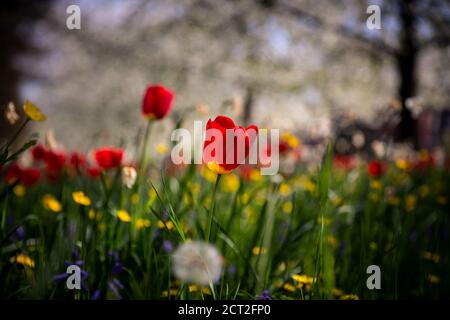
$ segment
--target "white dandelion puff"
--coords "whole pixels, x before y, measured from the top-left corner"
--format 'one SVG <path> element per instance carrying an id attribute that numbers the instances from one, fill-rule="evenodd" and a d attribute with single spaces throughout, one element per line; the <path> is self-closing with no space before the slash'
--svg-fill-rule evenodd
<path id="1" fill-rule="evenodd" d="M 124 166 L 122 169 L 122 181 L 125 186 L 130 189 L 132 188 L 136 181 L 137 175 L 136 169 L 130 166 Z"/>
<path id="2" fill-rule="evenodd" d="M 205 242 L 195 241 L 187 242 L 179 246 L 173 254 L 173 269 L 175 274 L 179 279 L 189 283 L 193 283 L 199 285 L 207 285 L 212 282 L 216 282 L 220 277 L 222 270 L 222 258 L 221 256 L 215 247 Z"/>

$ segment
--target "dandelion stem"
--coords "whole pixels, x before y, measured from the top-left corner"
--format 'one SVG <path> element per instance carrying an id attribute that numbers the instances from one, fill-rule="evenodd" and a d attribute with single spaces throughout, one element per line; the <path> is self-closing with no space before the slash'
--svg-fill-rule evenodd
<path id="1" fill-rule="evenodd" d="M 221 174 L 217 174 L 212 196 L 211 205 L 209 212 L 209 217 L 207 233 L 207 239 L 205 239 L 209 242 L 210 241 L 212 225 L 213 218 L 214 214 L 216 198 L 216 194 L 219 183 L 220 182 Z"/>

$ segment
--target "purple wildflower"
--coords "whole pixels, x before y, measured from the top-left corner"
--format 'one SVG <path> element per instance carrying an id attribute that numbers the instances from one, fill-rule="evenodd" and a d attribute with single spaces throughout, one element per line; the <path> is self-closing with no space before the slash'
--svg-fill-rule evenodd
<path id="1" fill-rule="evenodd" d="M 255 297 L 259 300 L 272 300 L 272 297 L 270 295 L 270 291 L 267 289 L 263 290 L 263 291 L 261 296 L 260 296 Z"/>
<path id="2" fill-rule="evenodd" d="M 162 247 L 163 247 L 164 252 L 169 253 L 171 253 L 172 252 L 174 248 L 172 242 L 169 240 L 164 240 L 163 243 Z"/>

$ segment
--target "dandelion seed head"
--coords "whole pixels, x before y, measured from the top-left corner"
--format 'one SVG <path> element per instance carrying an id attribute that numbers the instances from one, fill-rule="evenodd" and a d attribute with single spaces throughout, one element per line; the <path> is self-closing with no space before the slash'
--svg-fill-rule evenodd
<path id="1" fill-rule="evenodd" d="M 180 245 L 173 254 L 173 269 L 176 276 L 183 281 L 200 285 L 207 285 L 211 282 L 214 282 L 218 280 L 222 271 L 222 259 L 219 253 L 215 247 L 206 243 L 198 241 L 193 241 Z"/>
<path id="2" fill-rule="evenodd" d="M 124 166 L 122 169 L 121 174 L 122 172 L 122 181 L 125 186 L 130 189 L 132 188 L 136 181 L 137 175 L 136 169 L 134 167 L 128 166 Z"/>

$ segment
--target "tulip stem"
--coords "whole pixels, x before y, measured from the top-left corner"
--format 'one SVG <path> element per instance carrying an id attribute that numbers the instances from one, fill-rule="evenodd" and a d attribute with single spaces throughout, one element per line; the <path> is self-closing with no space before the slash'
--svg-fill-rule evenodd
<path id="1" fill-rule="evenodd" d="M 147 163 L 148 159 L 147 154 L 147 147 L 150 134 L 151 130 L 152 121 L 149 120 L 147 123 L 146 129 L 145 131 L 142 149 L 141 159 L 140 166 L 140 170 L 139 179 L 141 183 L 143 178 L 143 177 L 147 169 Z"/>
<path id="2" fill-rule="evenodd" d="M 217 175 L 211 201 L 211 206 L 209 212 L 209 219 L 207 233 L 207 239 L 208 243 L 210 241 L 212 225 L 213 218 L 214 214 L 216 198 L 216 194 L 219 183 L 220 182 L 221 174 L 217 174 Z"/>

